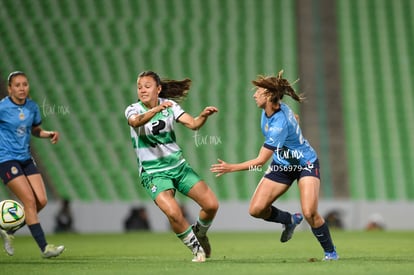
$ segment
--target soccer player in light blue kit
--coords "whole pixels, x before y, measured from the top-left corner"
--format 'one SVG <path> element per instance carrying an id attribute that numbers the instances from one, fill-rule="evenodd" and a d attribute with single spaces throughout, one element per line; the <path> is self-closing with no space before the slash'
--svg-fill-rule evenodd
<path id="1" fill-rule="evenodd" d="M 268 77 L 260 76 L 252 82 L 257 88 L 253 96 L 259 108 L 263 109 L 261 121 L 262 132 L 265 138 L 265 142 L 256 158 L 241 163 L 231 164 L 219 159 L 217 164 L 212 164 L 211 171 L 220 176 L 226 173 L 245 170 L 260 167 L 272 158 L 271 164 L 258 185 L 250 203 L 249 212 L 251 216 L 269 221 L 283 224 L 284 228 L 280 241 L 285 243 L 292 237 L 295 227 L 305 218 L 311 227 L 313 233 L 322 247 L 325 254 L 323 260 L 338 260 L 338 256 L 327 224 L 317 210 L 320 184 L 319 162 L 314 150 L 303 136 L 297 119 L 291 109 L 281 101 L 284 95 L 290 96 L 299 103 L 303 99 L 297 94 L 286 79 L 282 78 L 283 70 L 275 77 Z M 300 193 L 301 206 L 303 215 L 299 213 L 291 214 L 272 205 L 276 200 L 286 192 L 295 180 L 297 180 Z"/>
<path id="2" fill-rule="evenodd" d="M 58 132 L 52 131 L 47 131 L 41 128 L 41 118 L 39 108 L 35 102 L 29 98 L 29 83 L 26 74 L 20 71 L 16 71 L 11 73 L 8 77 L 8 89 L 9 95 L 0 101 L 0 177 L 5 185 L 13 192 L 22 203 L 25 211 L 25 222 L 28 226 L 31 233 L 38 245 L 44 258 L 56 257 L 64 251 L 64 246 L 56 246 L 47 243 L 44 232 L 40 224 L 38 216 L 38 212 L 46 206 L 47 202 L 47 197 L 44 183 L 41 175 L 38 170 L 30 152 L 30 139 L 31 135 L 41 138 L 49 138 L 53 144 L 57 142 L 59 137 Z M 12 245 L 13 235 L 19 228 L 7 232 L 0 228 L 0 234 L 3 240 L 6 253 L 11 256 L 14 255 L 14 249 Z"/>

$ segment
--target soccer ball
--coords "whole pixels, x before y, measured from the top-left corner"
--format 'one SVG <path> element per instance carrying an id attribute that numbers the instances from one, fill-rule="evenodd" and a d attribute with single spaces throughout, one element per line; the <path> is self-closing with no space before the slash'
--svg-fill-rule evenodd
<path id="1" fill-rule="evenodd" d="M 1 217 L 0 218 L 0 227 L 4 230 L 10 230 L 17 229 L 24 223 L 25 219 L 25 214 L 24 209 L 22 205 L 16 201 L 8 199 L 9 200 L 4 200 L 0 202 Z"/>

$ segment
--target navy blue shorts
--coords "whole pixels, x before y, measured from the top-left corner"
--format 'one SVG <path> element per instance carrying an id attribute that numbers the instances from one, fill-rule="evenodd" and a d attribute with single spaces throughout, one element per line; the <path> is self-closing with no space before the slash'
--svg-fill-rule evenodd
<path id="1" fill-rule="evenodd" d="M 305 166 L 295 165 L 286 166 L 278 164 L 276 164 L 273 160 L 265 174 L 264 177 L 273 181 L 284 184 L 291 185 L 294 181 L 306 176 L 311 176 L 316 177 L 320 179 L 319 163 L 318 158 L 315 162 L 306 164 Z"/>
<path id="2" fill-rule="evenodd" d="M 13 160 L 0 163 L 0 176 L 3 181 L 3 182 L 6 186 L 8 182 L 21 175 L 30 176 L 28 175 L 38 174 L 39 172 L 36 165 L 33 160 L 34 159 L 29 159 L 25 161 L 21 161 Z"/>

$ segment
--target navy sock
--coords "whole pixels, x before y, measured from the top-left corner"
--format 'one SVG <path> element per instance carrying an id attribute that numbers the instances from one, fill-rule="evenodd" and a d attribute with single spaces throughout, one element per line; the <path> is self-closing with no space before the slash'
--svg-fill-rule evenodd
<path id="1" fill-rule="evenodd" d="M 329 229 L 326 223 L 326 221 L 323 225 L 318 228 L 312 228 L 312 231 L 315 236 L 320 243 L 325 252 L 332 252 L 336 249 L 335 248 L 332 241 Z"/>
<path id="2" fill-rule="evenodd" d="M 288 212 L 283 211 L 273 206 L 271 206 L 271 215 L 266 219 L 265 220 L 267 221 L 285 224 L 292 224 L 292 217 L 290 213 Z"/>
<path id="3" fill-rule="evenodd" d="M 44 250 L 47 245 L 44 232 L 39 222 L 36 224 L 28 225 L 28 226 L 33 237 L 37 243 L 42 252 L 44 251 Z"/>

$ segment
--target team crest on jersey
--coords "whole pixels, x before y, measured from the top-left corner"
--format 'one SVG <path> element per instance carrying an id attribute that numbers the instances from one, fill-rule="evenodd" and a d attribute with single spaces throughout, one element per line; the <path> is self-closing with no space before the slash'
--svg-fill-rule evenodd
<path id="1" fill-rule="evenodd" d="M 150 187 L 151 192 L 154 193 L 157 191 L 157 186 L 153 184 L 151 184 Z"/>
<path id="2" fill-rule="evenodd" d="M 265 131 L 267 132 L 269 130 L 269 126 L 267 122 L 265 125 Z"/>
<path id="3" fill-rule="evenodd" d="M 20 112 L 19 114 L 19 118 L 20 120 L 24 120 L 25 118 L 25 116 L 22 108 L 18 108 Z"/>
<path id="4" fill-rule="evenodd" d="M 163 109 L 165 110 L 162 110 L 161 114 L 162 112 L 162 116 L 163 115 L 166 117 L 168 117 L 169 113 L 167 109 Z"/>

